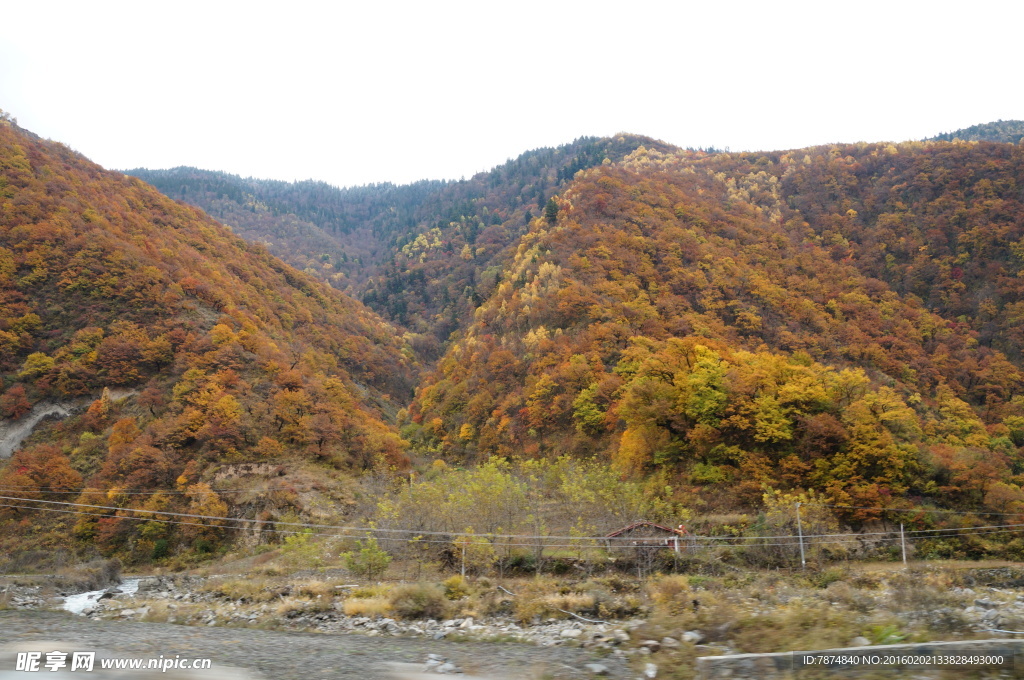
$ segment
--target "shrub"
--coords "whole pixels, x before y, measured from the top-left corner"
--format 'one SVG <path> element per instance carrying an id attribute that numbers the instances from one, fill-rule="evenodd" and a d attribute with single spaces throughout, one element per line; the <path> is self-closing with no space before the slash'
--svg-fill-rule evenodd
<path id="1" fill-rule="evenodd" d="M 682 575 L 670 575 L 652 579 L 648 586 L 648 593 L 655 605 L 660 606 L 669 611 L 673 611 L 680 607 L 689 605 L 692 599 L 690 593 L 690 578 Z"/>
<path id="2" fill-rule="evenodd" d="M 847 612 L 818 603 L 808 604 L 796 603 L 779 609 L 769 615 L 756 617 L 746 616 L 737 617 L 735 629 L 730 632 L 736 649 L 751 653 L 777 652 L 789 649 L 824 649 L 843 646 L 851 639 L 860 633 L 857 620 Z"/>
<path id="3" fill-rule="evenodd" d="M 307 528 L 298 533 L 293 534 L 285 538 L 281 551 L 290 565 L 296 568 L 318 568 L 322 566 L 322 547 L 313 540 L 312 530 Z"/>
<path id="4" fill-rule="evenodd" d="M 391 561 L 391 556 L 378 546 L 376 538 L 371 537 L 364 540 L 357 541 L 358 550 L 342 553 L 346 568 L 354 574 L 372 579 L 384 573 Z"/>
<path id="5" fill-rule="evenodd" d="M 445 596 L 450 600 L 458 600 L 469 594 L 469 585 L 466 579 L 460 575 L 455 575 L 445 580 L 443 584 L 445 591 Z"/>
<path id="6" fill-rule="evenodd" d="M 556 583 L 546 580 L 535 580 L 521 588 L 514 600 L 513 605 L 515 616 L 520 622 L 527 623 L 536 618 L 544 619 L 550 617 L 561 619 L 568 618 L 570 613 L 597 614 L 597 604 L 598 596 L 595 588 L 585 594 L 567 587 L 559 587 Z"/>
<path id="7" fill-rule="evenodd" d="M 439 619 L 444 617 L 447 609 L 447 600 L 444 590 L 437 586 L 422 583 L 403 585 L 395 588 L 390 595 L 389 602 L 392 611 L 401 618 L 405 619 L 432 618 Z"/>
<path id="8" fill-rule="evenodd" d="M 849 575 L 849 569 L 843 566 L 833 566 L 815 573 L 810 578 L 811 583 L 820 588 L 825 588 L 834 583 L 846 580 Z"/>
<path id="9" fill-rule="evenodd" d="M 521 574 L 534 573 L 536 570 L 536 557 L 533 553 L 523 550 L 517 550 L 512 552 L 505 558 L 499 561 L 499 565 L 502 571 L 511 574 Z"/>
<path id="10" fill-rule="evenodd" d="M 151 555 L 152 559 L 157 560 L 169 556 L 169 545 L 167 539 L 162 538 L 155 541 Z"/>

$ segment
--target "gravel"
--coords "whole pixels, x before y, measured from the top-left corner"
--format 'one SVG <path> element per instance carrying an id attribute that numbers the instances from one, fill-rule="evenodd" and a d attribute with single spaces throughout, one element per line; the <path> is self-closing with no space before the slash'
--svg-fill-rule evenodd
<path id="1" fill-rule="evenodd" d="M 625 660 L 600 655 L 597 650 L 560 646 L 540 646 L 512 643 L 460 642 L 418 637 L 372 637 L 364 635 L 288 632 L 202 626 L 198 627 L 135 621 L 91 620 L 64 612 L 0 610 L 0 645 L 7 647 L 33 641 L 59 643 L 71 651 L 105 651 L 116 657 L 167 657 L 176 655 L 213 659 L 213 668 L 227 666 L 242 668 L 276 680 L 315 680 L 319 678 L 355 678 L 370 680 L 396 677 L 388 664 L 426 664 L 433 654 L 470 675 L 484 678 L 581 680 L 595 676 L 590 665 L 598 664 L 606 668 L 603 678 L 632 678 Z"/>

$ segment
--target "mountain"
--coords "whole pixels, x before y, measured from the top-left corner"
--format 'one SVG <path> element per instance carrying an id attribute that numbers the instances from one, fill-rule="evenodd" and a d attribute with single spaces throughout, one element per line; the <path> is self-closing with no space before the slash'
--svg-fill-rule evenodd
<path id="1" fill-rule="evenodd" d="M 417 391 L 405 436 L 457 458 L 472 460 L 490 455 L 604 455 L 624 474 L 661 475 L 696 506 L 755 504 L 764 488 L 813 490 L 844 504 L 872 506 L 910 495 L 944 504 L 983 505 L 994 487 L 1023 502 L 1020 444 L 1024 443 L 1024 383 L 1017 343 L 1017 241 L 1024 237 L 1024 216 L 1014 178 L 1021 177 L 1022 151 L 1013 145 L 916 144 L 835 146 L 769 154 L 710 154 L 639 149 L 621 163 L 585 170 L 559 198 L 556 216 L 534 219 L 495 291 Z"/>
<path id="2" fill-rule="evenodd" d="M 263 246 L 246 242 L 198 210 L 171 200 L 140 180 L 104 170 L 60 144 L 39 139 L 6 119 L 0 120 L 0 363 L 2 416 L 14 419 L 55 403 L 75 414 L 61 422 L 46 420 L 0 473 L 0 488 L 25 490 L 14 495 L 74 501 L 75 496 L 50 494 L 88 488 L 81 498 L 105 505 L 193 511 L 198 508 L 272 518 L 278 512 L 305 511 L 294 493 L 259 495 L 221 501 L 207 483 L 245 477 L 257 488 L 272 477 L 280 484 L 311 474 L 323 485 L 338 471 L 406 465 L 404 446 L 389 420 L 411 392 L 416 368 L 403 335 L 360 303 L 277 260 Z M 202 533 L 161 525 L 147 533 L 110 510 L 103 518 L 81 518 L 75 530 L 108 548 L 117 545 L 134 552 L 152 551 L 157 540 L 188 541 Z M 155 495 L 120 495 L 124 489 L 163 491 Z"/>
<path id="3" fill-rule="evenodd" d="M 318 182 L 289 183 L 248 179 L 190 168 L 128 171 L 174 198 L 195 205 L 226 223 L 247 240 L 266 243 L 269 249 L 295 266 L 353 295 L 388 319 L 411 331 L 419 353 L 435 359 L 448 337 L 494 288 L 501 270 L 533 215 L 541 215 L 549 199 L 581 169 L 619 160 L 640 146 L 668 151 L 669 145 L 644 137 L 623 134 L 612 138 L 581 138 L 568 145 L 531 151 L 494 169 L 458 182 L 425 181 L 403 187 L 386 184 L 340 189 Z"/>
<path id="4" fill-rule="evenodd" d="M 49 427 L 3 473 L 72 486 L 76 474 L 114 498 L 124 485 L 185 490 L 237 466 L 270 463 L 314 486 L 350 470 L 407 466 L 406 453 L 467 465 L 495 456 L 509 458 L 597 457 L 625 479 L 641 480 L 683 508 L 728 511 L 759 506 L 768 488 L 855 506 L 927 504 L 1006 513 L 1024 509 L 1024 200 L 1024 146 L 980 141 L 839 144 L 776 152 L 728 153 L 683 150 L 637 135 L 585 140 L 528 154 L 469 180 L 338 189 L 316 182 L 270 182 L 190 169 L 132 171 L 176 198 L 199 205 L 230 224 L 234 234 L 193 208 L 165 199 L 139 180 L 104 172 L 56 144 L 41 142 L 7 124 L 3 172 L 5 314 L 0 341 L 8 349 L 2 407 L 12 416 L 42 401 L 94 396 L 104 386 L 136 392 L 125 401 L 97 398 L 85 413 Z M 309 509 L 307 499 L 249 496 L 229 511 L 278 517 L 286 506 Z M 154 546 L 107 528 L 100 521 L 80 527 L 102 544 Z M 271 257 L 263 242 L 306 270 L 302 274 Z M 846 521 L 871 519 L 871 512 L 850 509 Z"/>
<path id="5" fill-rule="evenodd" d="M 947 324 L 969 332 L 972 342 L 983 348 L 996 348 L 1020 366 L 1024 348 L 1020 313 L 1024 300 L 1020 271 L 1024 265 L 1024 202 L 1019 185 L 1024 174 L 1024 153 L 1018 146 L 1001 143 L 927 143 L 835 145 L 786 153 L 722 155 L 701 162 L 707 172 L 721 172 L 739 184 L 763 173 L 777 183 L 778 201 L 786 219 L 807 223 L 804 239 L 826 249 L 831 260 L 850 263 L 867 276 L 884 282 L 894 293 L 941 316 Z"/>
<path id="6" fill-rule="evenodd" d="M 924 141 L 953 141 L 957 139 L 964 141 L 982 141 L 1002 143 L 1018 144 L 1024 137 L 1024 121 L 1019 120 L 998 121 L 977 125 L 947 133 L 943 133 L 930 138 Z"/>
<path id="7" fill-rule="evenodd" d="M 1020 271 L 1024 213 L 1018 183 L 1023 171 L 1020 146 L 983 142 L 834 145 L 770 153 L 685 152 L 643 137 L 625 135 L 526 154 L 508 165 L 463 182 L 417 186 L 418 202 L 406 202 L 414 187 L 363 188 L 349 195 L 355 206 L 377 197 L 362 226 L 331 227 L 365 245 L 375 233 L 371 258 L 350 257 L 343 285 L 390 318 L 414 330 L 427 367 L 401 432 L 416 448 L 464 461 L 500 456 L 602 455 L 625 474 L 662 477 L 698 505 L 756 504 L 763 487 L 812 490 L 845 503 L 868 505 L 908 496 L 971 507 L 982 506 L 994 488 L 1022 502 L 1024 422 Z M 977 130 L 1011 132 L 1012 124 L 996 123 Z M 312 198 L 301 214 L 316 217 Z"/>

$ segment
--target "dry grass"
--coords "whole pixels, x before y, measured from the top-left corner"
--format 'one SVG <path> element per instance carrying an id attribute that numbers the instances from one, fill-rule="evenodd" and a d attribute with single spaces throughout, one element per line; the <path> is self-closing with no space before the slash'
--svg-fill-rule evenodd
<path id="1" fill-rule="evenodd" d="M 379 584 L 377 585 L 366 585 L 355 588 L 349 595 L 354 598 L 360 598 L 367 599 L 372 598 L 385 597 L 390 591 L 392 586 Z"/>
<path id="2" fill-rule="evenodd" d="M 275 607 L 274 611 L 276 616 L 286 618 L 293 618 L 305 612 L 306 608 L 307 602 L 296 598 L 288 597 L 283 599 Z"/>
<path id="3" fill-rule="evenodd" d="M 296 586 L 295 591 L 298 596 L 314 599 L 329 599 L 333 598 L 335 591 L 334 584 L 318 580 L 312 580 L 300 584 Z"/>
<path id="4" fill-rule="evenodd" d="M 100 589 L 119 582 L 122 566 L 121 562 L 115 558 L 111 560 L 99 560 L 60 569 L 54 578 L 49 580 L 49 584 L 58 589 L 82 592 Z"/>
<path id="5" fill-rule="evenodd" d="M 379 597 L 361 598 L 355 598 L 347 599 L 343 605 L 343 610 L 346 615 L 351 616 L 364 616 L 368 617 L 381 616 L 387 616 L 391 611 L 391 604 L 388 598 L 379 595 Z"/>
<path id="6" fill-rule="evenodd" d="M 212 593 L 217 597 L 233 600 L 239 600 L 245 602 L 267 602 L 275 599 L 279 596 L 267 578 L 259 576 L 252 576 L 247 578 L 215 579 L 206 580 L 200 590 Z"/>
<path id="7" fill-rule="evenodd" d="M 248 602 L 268 602 L 283 596 L 292 596 L 310 599 L 332 599 L 337 593 L 335 586 L 342 583 L 317 579 L 301 580 L 293 578 L 281 578 L 269 577 L 264 574 L 256 574 L 246 578 L 208 579 L 199 590 L 213 594 L 218 598 Z"/>
<path id="8" fill-rule="evenodd" d="M 203 612 L 214 608 L 219 624 L 257 626 L 295 626 L 293 619 L 303 614 L 339 610 L 348 616 L 393 617 L 406 619 L 511 616 L 522 623 L 567 618 L 572 614 L 614 622 L 639 617 L 646 622 L 631 634 L 634 640 L 681 637 L 687 631 L 701 631 L 709 654 L 722 647 L 741 653 L 846 647 L 854 637 L 863 636 L 876 643 L 974 638 L 973 619 L 962 611 L 977 598 L 984 597 L 1010 604 L 1021 590 L 1015 585 L 1024 575 L 1019 568 L 970 569 L 929 565 L 893 570 L 869 567 L 839 566 L 810 571 L 730 572 L 719 575 L 658 575 L 643 581 L 616 574 L 577 580 L 546 577 L 501 580 L 449 578 L 441 583 L 376 584 L 341 590 L 335 586 L 351 584 L 350 578 L 282 578 L 263 576 L 211 578 L 201 589 L 217 595 L 215 602 L 169 608 L 158 602 L 146 602 L 151 610 L 144 620 L 206 623 Z M 663 668 L 668 678 L 685 680 L 696 650 L 686 642 L 676 649 L 666 648 L 646 658 Z M 248 621 L 245 612 L 260 614 L 256 621 Z M 1024 629 L 1024 620 L 1007 627 Z M 989 585 L 1006 591 L 989 591 Z"/>
<path id="9" fill-rule="evenodd" d="M 863 622 L 844 611 L 830 607 L 822 602 L 797 602 L 776 612 L 754 616 L 749 614 L 739 618 L 730 634 L 736 648 L 745 652 L 772 652 L 789 649 L 826 649 L 846 646 L 855 637 L 863 633 Z M 880 621 L 874 625 L 886 625 Z"/>
<path id="10" fill-rule="evenodd" d="M 149 607 L 149 611 L 141 618 L 142 621 L 149 622 L 156 622 L 165 623 L 171 617 L 171 612 L 166 601 L 157 600 L 145 601 L 144 606 Z"/>
<path id="11" fill-rule="evenodd" d="M 668 610 L 673 610 L 689 605 L 692 600 L 692 594 L 689 577 L 682 575 L 670 575 L 666 576 L 657 576 L 650 580 L 647 586 L 648 595 L 654 605 L 662 607 Z"/>
<path id="12" fill-rule="evenodd" d="M 517 620 L 523 623 L 529 623 L 536 619 L 554 618 L 559 619 L 571 618 L 569 613 L 596 615 L 598 611 L 598 596 L 593 592 L 585 592 L 559 585 L 556 581 L 548 579 L 536 579 L 521 587 L 513 603 L 514 613 Z"/>
<path id="13" fill-rule="evenodd" d="M 810 574 L 777 572 L 754 573 L 741 579 L 667 576 L 650 579 L 645 590 L 652 612 L 636 635 L 656 639 L 663 635 L 679 638 L 686 630 L 700 630 L 708 644 L 728 646 L 734 652 L 746 653 L 835 648 L 849 645 L 854 637 L 862 636 L 876 644 L 892 644 L 896 642 L 975 638 L 982 633 L 975 632 L 963 610 L 981 593 L 955 589 L 976 576 L 966 576 L 963 570 L 929 566 L 896 571 L 852 568 L 824 570 Z M 662 659 L 667 667 L 688 666 L 694 649 L 684 644 L 676 650 L 663 650 L 651 660 Z M 1013 593 L 988 592 L 987 597 L 1009 601 L 1017 596 Z M 684 671 L 673 671 L 671 678 L 688 678 Z"/>

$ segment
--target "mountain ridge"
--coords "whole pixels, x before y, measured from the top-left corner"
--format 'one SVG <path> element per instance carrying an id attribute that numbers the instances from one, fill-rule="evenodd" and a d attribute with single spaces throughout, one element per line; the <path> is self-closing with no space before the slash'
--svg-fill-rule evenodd
<path id="1" fill-rule="evenodd" d="M 969 127 L 946 133 L 942 133 L 929 138 L 923 141 L 953 141 L 958 139 L 964 141 L 980 141 L 1017 144 L 1024 138 L 1024 120 L 999 120 L 987 123 L 974 125 Z"/>
<path id="2" fill-rule="evenodd" d="M 921 502 L 964 509 L 1024 508 L 1024 283 L 1024 212 L 1017 180 L 1024 174 L 1024 152 L 1019 145 L 944 141 L 828 145 L 778 152 L 703 152 L 629 135 L 531 152 L 468 181 L 336 190 L 321 183 L 264 183 L 189 168 L 149 174 L 174 191 L 197 198 L 257 243 L 247 244 L 196 209 L 159 196 L 140 180 L 105 172 L 55 144 L 14 135 L 8 125 L 0 193 L 7 230 L 0 259 L 6 315 L 0 321 L 0 348 L 7 348 L 2 408 L 11 416 L 45 395 L 94 394 L 103 385 L 139 386 L 140 393 L 122 404 L 101 395 L 85 413 L 44 429 L 0 475 L 82 481 L 109 495 L 122 485 L 195 487 L 221 467 L 269 464 L 294 479 L 331 478 L 335 494 L 359 469 L 398 472 L 436 458 L 463 465 L 498 458 L 596 457 L 626 479 L 644 479 L 678 507 L 726 511 L 759 505 L 766 488 L 868 506 Z M 121 526 L 115 517 L 80 529 L 108 548 L 153 545 Z M 311 504 L 275 497 L 247 499 L 245 513 L 309 512 Z M 277 261 L 259 241 L 290 249 L 321 281 Z"/>
<path id="3" fill-rule="evenodd" d="M 310 510 L 291 493 L 222 500 L 208 483 L 225 469 L 260 469 L 248 478 L 254 486 L 314 477 L 325 494 L 337 494 L 348 471 L 407 466 L 406 447 L 393 427 L 394 414 L 413 384 L 416 365 L 402 334 L 358 302 L 283 264 L 259 245 L 247 243 L 193 207 L 170 200 L 140 180 L 104 170 L 60 144 L 28 135 L 7 120 L 0 122 L 0 369 L 2 416 L 18 420 L 43 400 L 83 399 L 89 407 L 60 421 L 44 420 L 0 472 L 0 485 L 22 498 L 74 500 L 109 506 L 223 514 L 233 511 L 272 517 Z M 198 528 L 155 527 L 148 533 L 117 510 L 67 524 L 58 515 L 38 539 L 59 546 L 70 530 L 106 551 L 124 551 L 135 559 L 166 549 L 166 541 L 215 546 L 222 538 Z M 0 510 L 12 531 L 4 536 L 5 548 L 25 537 L 18 524 L 23 510 Z M 159 491 L 164 495 L 118 496 L 125 488 Z M 127 396 L 113 397 L 116 388 L 127 390 Z"/>
<path id="4" fill-rule="evenodd" d="M 666 149 L 670 146 L 646 137 L 623 134 L 613 138 L 581 138 L 565 146 L 532 150 L 491 170 L 460 181 L 424 181 L 403 187 L 389 184 L 328 190 L 335 200 L 351 198 L 347 209 L 363 215 L 361 223 L 339 222 L 340 208 L 314 225 L 314 212 L 288 211 L 313 200 L 301 190 L 311 184 L 267 182 L 262 186 L 286 194 L 289 187 L 301 191 L 281 205 L 279 219 L 267 219 L 258 225 L 249 210 L 239 210 L 237 201 L 216 201 L 208 193 L 190 189 L 189 180 L 172 183 L 165 171 L 132 171 L 163 186 L 174 199 L 203 192 L 203 197 L 195 202 L 223 219 L 252 240 L 268 239 L 274 249 L 308 272 L 355 296 L 386 317 L 420 336 L 420 350 L 435 357 L 442 343 L 486 293 L 487 282 L 477 281 L 477 273 L 499 266 L 533 214 L 540 214 L 557 186 L 565 184 L 579 169 L 622 156 L 643 144 Z M 424 294 L 418 299 L 408 299 L 395 287 L 419 289 Z M 317 231 L 330 232 L 328 241 L 315 242 L 304 237 Z M 265 197 L 254 194 L 249 201 L 255 203 Z M 229 178 L 239 192 L 239 178 Z"/>

